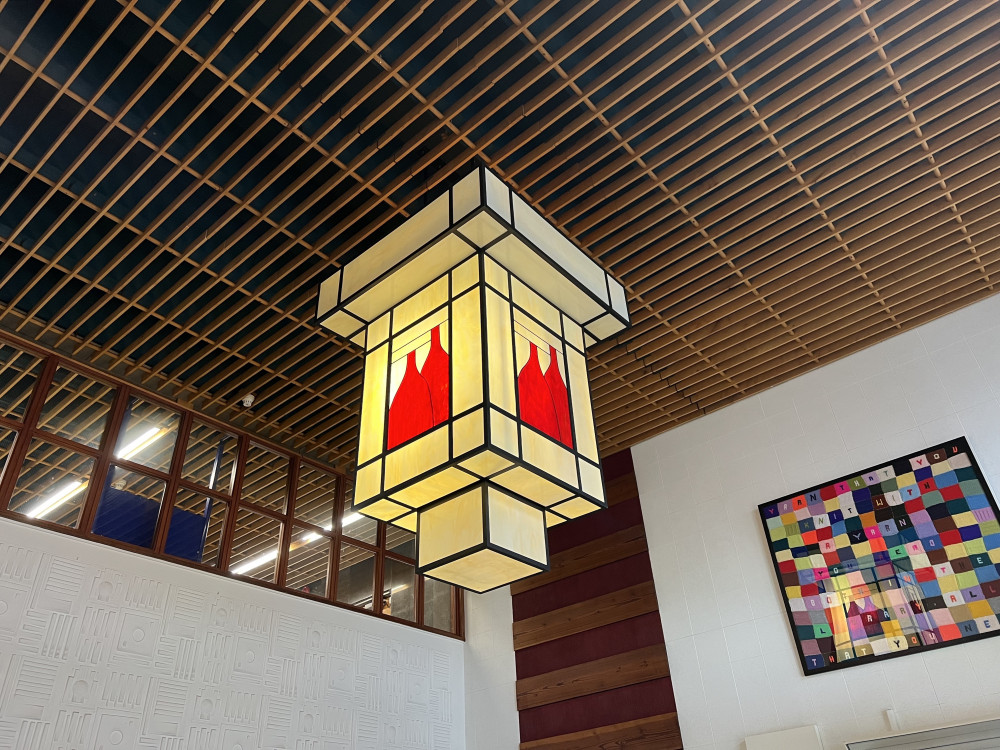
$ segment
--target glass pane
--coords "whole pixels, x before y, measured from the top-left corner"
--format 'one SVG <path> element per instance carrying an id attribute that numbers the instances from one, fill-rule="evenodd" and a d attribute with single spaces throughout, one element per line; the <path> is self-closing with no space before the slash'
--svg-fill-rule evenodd
<path id="1" fill-rule="evenodd" d="M 61 367 L 56 370 L 37 426 L 45 430 L 93 448 L 99 447 L 107 418 L 115 393 L 115 388 Z"/>
<path id="2" fill-rule="evenodd" d="M 383 594 L 383 613 L 406 620 L 415 621 L 415 570 L 413 565 L 392 559 L 386 558 L 385 563 Z"/>
<path id="3" fill-rule="evenodd" d="M 280 455 L 256 445 L 250 445 L 248 452 L 241 495 L 241 500 L 283 513 L 286 508 L 288 460 L 285 456 Z"/>
<path id="4" fill-rule="evenodd" d="M 375 556 L 373 552 L 344 543 L 341 548 L 338 573 L 337 594 L 337 601 L 357 607 L 371 610 L 374 590 Z"/>
<path id="5" fill-rule="evenodd" d="M 452 586 L 444 582 L 429 578 L 424 578 L 424 625 L 449 632 L 453 632 L 452 613 Z"/>
<path id="6" fill-rule="evenodd" d="M 30 518 L 40 518 L 76 529 L 90 479 L 94 461 L 71 450 L 50 444 L 36 437 L 32 442 L 19 474 L 10 502 L 10 509 L 23 514 Z"/>
<path id="7" fill-rule="evenodd" d="M 103 488 L 92 529 L 95 534 L 146 548 L 152 547 L 159 512 L 165 490 L 165 482 L 119 467 L 111 467 L 109 480 Z"/>
<path id="8" fill-rule="evenodd" d="M 353 510 L 352 508 L 354 489 L 353 484 L 348 484 L 346 492 L 345 509 L 342 521 L 342 533 L 351 538 L 373 545 L 377 544 L 378 522 Z"/>
<path id="9" fill-rule="evenodd" d="M 331 531 L 333 523 L 338 476 L 301 462 L 299 472 L 294 516 L 298 519 Z"/>
<path id="10" fill-rule="evenodd" d="M 22 351 L 6 344 L 0 342 L 0 416 L 22 421 L 36 380 L 42 366 L 42 361 L 39 357 Z"/>
<path id="11" fill-rule="evenodd" d="M 288 564 L 286 574 L 286 588 L 322 596 L 326 595 L 332 541 L 328 538 L 296 526 L 293 532 L 289 552 Z"/>
<path id="12" fill-rule="evenodd" d="M 238 450 L 238 442 L 237 437 L 194 420 L 188 439 L 184 464 L 182 470 L 182 478 L 225 494 L 230 494 L 233 468 Z"/>
<path id="13" fill-rule="evenodd" d="M 411 532 L 389 524 L 386 525 L 386 549 L 400 555 L 416 559 L 416 535 Z"/>
<path id="14" fill-rule="evenodd" d="M 13 446 L 17 433 L 14 431 L 6 428 L 0 427 L 0 481 L 2 481 L 9 456 Z"/>
<path id="15" fill-rule="evenodd" d="M 229 568 L 230 572 L 273 583 L 275 579 L 276 564 L 281 526 L 280 522 L 269 517 L 241 508 L 238 513 Z"/>
<path id="16" fill-rule="evenodd" d="M 180 415 L 172 410 L 140 398 L 132 398 L 126 412 L 116 446 L 116 457 L 128 460 L 164 472 L 169 471 L 176 441 Z"/>
<path id="17" fill-rule="evenodd" d="M 167 554 L 207 565 L 213 567 L 217 565 L 228 505 L 224 500 L 216 499 L 194 491 L 182 488 L 178 490 L 171 517 L 165 550 Z"/>

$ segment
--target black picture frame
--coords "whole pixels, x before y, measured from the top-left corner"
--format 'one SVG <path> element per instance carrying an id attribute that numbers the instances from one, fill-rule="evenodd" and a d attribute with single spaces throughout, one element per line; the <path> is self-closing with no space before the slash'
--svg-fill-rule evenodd
<path id="1" fill-rule="evenodd" d="M 821 651 L 819 655 L 821 664 L 817 665 L 817 654 L 807 654 L 804 648 L 804 643 L 799 628 L 807 627 L 796 622 L 795 613 L 787 591 L 792 573 L 781 570 L 781 563 L 778 559 L 778 554 L 781 550 L 775 548 L 781 546 L 780 541 L 772 539 L 771 527 L 767 521 L 781 515 L 789 513 L 788 509 L 792 506 L 792 512 L 800 512 L 805 508 L 801 504 L 804 500 L 807 506 L 822 503 L 827 513 L 811 514 L 808 520 L 825 515 L 831 526 L 831 532 L 834 528 L 833 523 L 847 523 L 842 514 L 839 520 L 834 520 L 829 517 L 835 515 L 836 511 L 830 509 L 826 504 L 830 500 L 821 498 L 821 493 L 829 494 L 837 484 L 845 484 L 851 488 L 853 502 L 858 503 L 857 497 L 863 497 L 863 490 L 874 486 L 875 482 L 867 483 L 861 488 L 855 486 L 859 480 L 864 481 L 878 476 L 881 470 L 885 474 L 884 470 L 892 466 L 893 471 L 893 478 L 905 475 L 907 471 L 898 471 L 911 466 L 911 459 L 916 460 L 922 457 L 928 460 L 928 470 L 932 464 L 929 458 L 943 452 L 947 458 L 964 453 L 968 458 L 969 464 L 968 468 L 974 473 L 974 478 L 978 481 L 987 502 L 988 509 L 992 511 L 993 522 L 1000 522 L 1000 509 L 971 448 L 966 438 L 962 436 L 945 442 L 936 444 L 926 449 L 913 452 L 837 478 L 779 498 L 762 503 L 758 506 L 758 510 L 767 547 L 783 602 L 787 619 L 798 654 L 803 674 L 807 676 L 826 673 L 834 670 L 867 664 L 916 653 L 921 653 L 932 650 L 988 638 L 1000 634 L 1000 624 L 993 631 L 986 628 L 973 632 L 960 627 L 958 638 L 941 639 L 936 642 L 926 642 L 927 637 L 936 637 L 934 629 L 920 628 L 918 633 L 910 634 L 903 634 L 902 638 L 906 641 L 905 647 L 900 650 L 892 650 L 886 653 L 864 653 L 847 658 L 840 658 L 846 655 L 846 649 L 840 654 L 833 652 L 831 661 L 831 651 Z M 913 572 L 913 591 L 920 590 L 923 594 L 927 590 L 920 584 L 928 581 L 918 582 L 916 571 L 911 562 L 908 553 L 905 558 L 892 556 L 899 555 L 899 547 L 913 543 L 907 539 L 918 533 L 915 525 L 909 515 L 920 511 L 906 509 L 906 503 L 911 502 L 902 496 L 902 503 L 897 502 L 893 503 L 885 498 L 885 494 L 880 494 L 884 504 L 878 506 L 879 514 L 884 520 L 887 516 L 887 510 L 893 514 L 888 519 L 893 521 L 892 526 L 884 527 L 890 530 L 895 527 L 899 533 L 895 535 L 871 537 L 870 527 L 863 527 L 865 534 L 864 538 L 859 543 L 869 542 L 876 538 L 883 540 L 897 537 L 899 543 L 889 550 L 888 543 L 879 544 L 888 548 L 884 551 L 872 552 L 872 563 L 866 566 L 862 564 L 868 556 L 860 560 L 856 559 L 857 567 L 844 563 L 845 567 L 842 571 L 838 565 L 827 565 L 827 577 L 822 580 L 833 580 L 834 577 L 873 568 L 877 570 L 879 566 L 892 565 L 893 571 Z M 996 579 L 990 581 L 988 586 L 989 592 L 983 591 L 982 586 L 985 582 L 981 581 L 979 586 L 969 589 L 979 588 L 984 601 L 994 599 L 996 603 L 990 605 L 995 618 L 1000 622 L 1000 563 L 994 563 L 990 557 L 989 566 L 993 568 L 993 572 L 987 575 L 991 576 L 996 575 Z M 944 600 L 944 595 L 919 597 L 919 609 L 913 607 L 914 601 L 908 601 L 916 623 L 916 614 L 923 615 L 925 625 L 932 616 L 928 613 L 933 609 L 941 609 L 936 606 L 925 606 L 938 604 L 937 599 Z M 944 505 L 944 511 L 939 510 L 935 513 L 943 518 L 952 519 L 957 513 L 953 511 L 975 513 L 968 505 L 965 501 L 966 511 L 961 511 L 961 501 L 949 507 L 948 503 L 955 502 L 951 500 L 942 500 L 938 502 L 935 497 L 935 506 Z M 804 551 L 796 556 L 800 558 L 817 554 L 823 554 L 821 544 L 805 544 L 797 550 Z M 979 568 L 985 568 L 986 564 L 981 559 L 973 561 L 971 552 L 968 558 L 968 569 L 960 572 L 971 572 Z M 891 584 L 893 579 L 876 579 L 871 583 L 882 584 L 887 584 L 886 588 L 879 587 L 876 591 L 880 594 L 886 590 L 898 587 Z M 820 596 L 830 594 L 839 590 L 831 585 L 830 589 L 813 594 L 810 592 L 807 596 Z M 876 512 L 874 496 L 869 490 L 871 510 L 865 511 L 864 515 Z M 857 508 L 851 507 L 857 518 L 861 519 L 861 507 L 869 507 L 862 501 Z M 910 519 L 909 532 L 903 523 L 897 528 L 898 519 L 903 517 Z M 876 613 L 883 613 L 887 620 L 891 618 L 887 607 L 880 610 L 876 608 Z M 941 550 L 932 550 L 940 560 L 940 552 L 944 552 L 944 542 L 939 539 Z M 896 483 L 885 480 L 879 483 L 881 493 L 884 486 Z M 923 554 L 923 541 L 930 541 L 932 537 L 921 540 L 918 534 L 916 541 L 921 541 L 921 550 L 919 554 Z M 929 492 L 938 492 L 936 481 L 933 487 Z M 910 499 L 915 500 L 923 496 L 923 492 L 918 492 L 917 496 Z M 977 518 L 978 526 L 991 521 L 983 521 Z M 852 639 L 851 644 L 851 651 L 855 650 L 856 645 Z M 834 636 L 831 625 L 830 641 L 834 641 Z M 888 641 L 896 636 L 881 636 Z M 801 533 L 807 533 L 808 529 L 802 529 L 799 522 Z M 938 534 L 942 533 L 939 526 L 935 524 Z M 836 496 L 839 503 L 843 493 Z M 964 600 L 955 607 L 967 604 Z M 944 608 L 953 609 L 946 602 Z M 813 581 L 817 588 L 823 585 Z M 853 550 L 855 538 L 851 537 Z M 876 525 L 884 522 L 876 519 Z M 947 522 L 943 522 L 940 526 L 948 526 Z M 858 524 L 854 523 L 852 527 L 856 530 Z M 986 596 L 986 593 L 996 594 L 994 596 Z M 963 626 L 970 621 L 962 621 Z M 966 500 L 964 494 L 960 500 Z M 955 592 L 949 591 L 949 597 Z M 856 644 L 861 647 L 868 644 Z M 839 535 L 832 535 L 834 540 Z M 798 570 L 794 576 L 799 577 Z M 980 499 L 976 503 L 983 504 Z M 962 567 L 966 567 L 966 563 L 962 563 Z M 956 571 L 954 575 L 958 575 L 960 571 Z M 868 586 L 867 582 L 860 586 Z M 956 527 L 955 532 L 961 533 Z M 800 507 L 794 507 L 797 502 Z M 897 579 L 897 585 L 902 586 Z M 847 634 L 850 638 L 850 628 Z M 933 562 L 931 567 L 938 564 Z M 822 639 L 816 638 L 817 643 Z M 918 482 L 925 482 L 923 478 Z M 989 550 L 985 554 L 989 557 Z M 972 563 L 981 563 L 977 566 Z M 937 581 L 936 574 L 933 580 Z M 805 639 L 806 642 L 814 639 Z M 911 585 L 907 580 L 906 585 Z M 920 570 L 926 570 L 922 566 Z"/>

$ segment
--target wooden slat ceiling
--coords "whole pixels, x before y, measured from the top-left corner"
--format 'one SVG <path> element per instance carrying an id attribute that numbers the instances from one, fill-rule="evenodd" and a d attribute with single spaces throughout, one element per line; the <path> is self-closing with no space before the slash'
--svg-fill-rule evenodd
<path id="1" fill-rule="evenodd" d="M 354 452 L 361 366 L 359 353 L 316 326 L 312 318 L 317 283 L 340 263 L 392 229 L 480 158 L 627 285 L 634 328 L 592 351 L 591 367 L 602 448 L 616 450 L 992 293 L 1000 271 L 1000 8 L 993 0 L 469 0 L 333 2 L 329 0 L 0 0 L 0 325 L 328 462 L 346 466 Z M 238 402 L 249 391 L 258 399 L 248 412 Z"/>

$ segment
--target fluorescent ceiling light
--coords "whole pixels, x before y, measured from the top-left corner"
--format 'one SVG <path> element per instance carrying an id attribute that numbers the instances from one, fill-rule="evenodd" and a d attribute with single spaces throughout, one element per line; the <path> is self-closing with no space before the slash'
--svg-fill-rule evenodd
<path id="1" fill-rule="evenodd" d="M 71 498 L 86 489 L 88 482 L 75 480 L 66 486 L 25 514 L 29 518 L 41 518 L 66 502 Z M 128 460 L 169 432 L 169 427 L 151 427 L 115 454 L 117 458 Z"/>
<path id="2" fill-rule="evenodd" d="M 153 443 L 169 431 L 168 427 L 152 427 L 131 442 L 116 453 L 116 457 L 128 460 Z"/>
<path id="3" fill-rule="evenodd" d="M 230 572 L 234 574 L 241 575 L 261 567 L 277 558 L 278 552 L 276 547 L 231 569 Z M 315 532 L 308 532 L 299 538 L 298 542 L 291 543 L 291 550 L 293 550 L 322 538 L 321 535 Z M 328 531 L 332 531 L 332 525 L 323 525 L 324 530 Z M 345 518 L 344 526 L 348 523 L 347 516 Z M 358 520 L 363 517 L 358 514 L 353 514 L 358 516 Z"/>
<path id="4" fill-rule="evenodd" d="M 247 573 L 264 565 L 276 559 L 278 554 L 277 547 L 249 560 L 236 567 L 231 569 L 232 573 L 240 575 Z"/>
<path id="5" fill-rule="evenodd" d="M 29 518 L 39 518 L 45 515 L 55 508 L 61 505 L 74 496 L 78 494 L 86 488 L 87 483 L 78 480 L 74 480 L 46 500 L 44 500 L 25 514 Z"/>

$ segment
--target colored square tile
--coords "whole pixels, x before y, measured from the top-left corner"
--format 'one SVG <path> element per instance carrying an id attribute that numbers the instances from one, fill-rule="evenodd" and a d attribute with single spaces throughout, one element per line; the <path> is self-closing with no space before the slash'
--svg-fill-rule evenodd
<path id="1" fill-rule="evenodd" d="M 958 453 L 960 454 L 950 456 L 948 462 L 950 467 L 955 470 L 971 467 L 971 461 L 966 453 Z"/>

